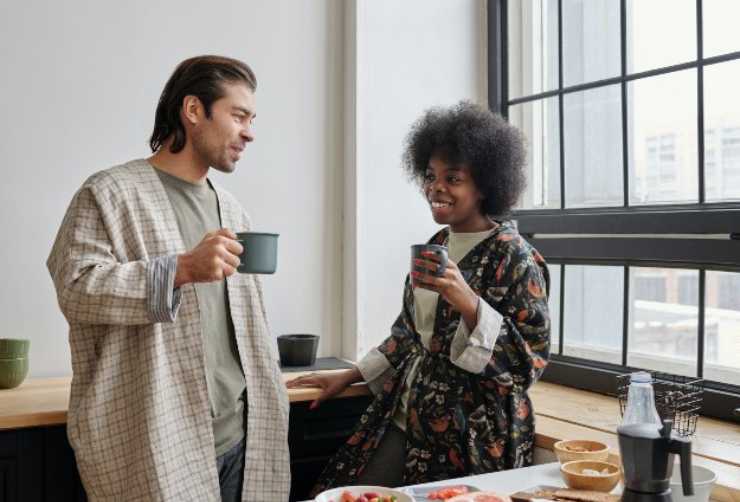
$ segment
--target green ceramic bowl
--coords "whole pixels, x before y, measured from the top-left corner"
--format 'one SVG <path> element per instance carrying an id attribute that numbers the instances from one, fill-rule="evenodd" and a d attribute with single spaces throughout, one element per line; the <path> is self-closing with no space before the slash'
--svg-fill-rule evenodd
<path id="1" fill-rule="evenodd" d="M 23 358 L 7 359 L 0 359 L 0 389 L 11 389 L 20 385 L 27 375 L 29 367 L 28 358 L 24 357 Z"/>
<path id="2" fill-rule="evenodd" d="M 0 338 L 0 359 L 11 359 L 27 357 L 28 355 L 30 344 L 30 340 L 26 339 L 22 339 Z"/>

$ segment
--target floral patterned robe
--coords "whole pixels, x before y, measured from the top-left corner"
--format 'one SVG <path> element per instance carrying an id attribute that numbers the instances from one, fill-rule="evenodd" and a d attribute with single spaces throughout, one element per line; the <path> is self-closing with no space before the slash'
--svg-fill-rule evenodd
<path id="1" fill-rule="evenodd" d="M 547 301 L 549 276 L 543 257 L 520 236 L 511 221 L 504 221 L 492 234 L 473 248 L 458 264 L 464 279 L 477 294 L 504 317 L 489 363 L 480 375 L 471 373 L 451 363 L 449 348 L 462 316 L 440 296 L 438 301 L 434 329 L 429 350 L 425 349 L 414 326 L 414 295 L 408 276 L 405 285 L 403 310 L 392 327 L 391 334 L 378 348 L 392 367 L 379 393 L 361 418 L 353 434 L 326 467 L 314 489 L 314 493 L 336 486 L 353 484 L 373 454 L 390 423 L 405 387 L 408 374 L 417 359 L 421 361 L 412 381 L 408 407 L 404 484 L 414 484 L 526 466 L 532 464 L 534 445 L 534 416 L 527 390 L 542 374 L 549 358 L 550 325 Z M 446 245 L 450 229 L 446 227 L 431 238 L 430 243 Z"/>

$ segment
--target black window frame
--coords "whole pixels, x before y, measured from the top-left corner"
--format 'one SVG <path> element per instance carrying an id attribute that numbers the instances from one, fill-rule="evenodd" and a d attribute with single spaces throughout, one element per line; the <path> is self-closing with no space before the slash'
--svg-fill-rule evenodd
<path id="1" fill-rule="evenodd" d="M 697 58 L 690 62 L 627 74 L 626 33 L 627 0 L 613 0 L 620 3 L 621 76 L 567 87 L 563 86 L 563 41 L 562 0 L 558 0 L 558 89 L 508 100 L 507 0 L 488 0 L 488 96 L 490 108 L 508 118 L 508 106 L 555 97 L 559 102 L 560 180 L 560 209 L 516 210 L 513 215 L 521 232 L 553 265 L 561 267 L 561 280 L 560 295 L 559 354 L 554 354 L 542 380 L 612 395 L 616 394 L 616 375 L 638 369 L 627 365 L 629 275 L 630 267 L 688 268 L 699 271 L 698 288 L 698 336 L 697 359 L 698 377 L 703 378 L 704 349 L 705 279 L 707 270 L 740 272 L 740 202 L 706 203 L 705 198 L 704 92 L 703 71 L 706 66 L 740 59 L 740 51 L 707 58 L 703 54 L 703 0 L 696 0 Z M 628 82 L 687 69 L 697 69 L 698 203 L 629 206 L 627 87 Z M 613 84 L 621 84 L 621 104 L 624 198 L 622 207 L 566 209 L 563 110 L 564 95 Z M 622 365 L 616 365 L 562 355 L 565 266 L 570 264 L 587 265 L 615 265 L 624 267 L 624 289 L 622 349 Z M 740 408 L 740 385 L 705 380 L 703 415 L 737 421 L 734 411 Z M 726 234 L 727 240 L 701 238 L 703 234 Z M 537 238 L 545 234 L 568 235 L 561 238 Z M 664 238 L 670 234 L 680 234 L 679 238 Z"/>

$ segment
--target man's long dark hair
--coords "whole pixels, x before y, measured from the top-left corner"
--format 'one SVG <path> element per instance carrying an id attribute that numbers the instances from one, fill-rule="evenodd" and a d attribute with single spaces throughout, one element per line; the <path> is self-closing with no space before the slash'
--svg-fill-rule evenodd
<path id="1" fill-rule="evenodd" d="M 195 96 L 201 101 L 205 109 L 206 116 L 210 119 L 212 103 L 225 95 L 222 83 L 244 83 L 252 92 L 256 91 L 257 83 L 255 75 L 251 68 L 244 62 L 227 57 L 207 55 L 190 58 L 180 63 L 167 82 L 160 97 L 156 111 L 154 128 L 149 142 L 152 152 L 159 150 L 172 135 L 173 139 L 169 149 L 173 154 L 182 150 L 186 142 L 185 130 L 180 119 L 180 111 L 185 97 L 190 95 Z"/>

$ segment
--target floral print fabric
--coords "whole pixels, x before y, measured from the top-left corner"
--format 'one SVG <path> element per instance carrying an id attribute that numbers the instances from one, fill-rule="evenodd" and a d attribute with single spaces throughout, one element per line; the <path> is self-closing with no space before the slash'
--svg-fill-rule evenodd
<path id="1" fill-rule="evenodd" d="M 414 484 L 526 466 L 532 464 L 534 445 L 534 421 L 532 405 L 526 391 L 542 374 L 549 358 L 550 326 L 547 299 L 549 276 L 544 260 L 538 252 L 520 236 L 511 221 L 503 221 L 493 233 L 470 251 L 458 265 L 465 280 L 480 297 L 504 317 L 490 361 L 480 374 L 471 373 L 450 362 L 451 343 L 462 316 L 440 297 L 429 351 L 423 346 L 413 324 L 414 310 L 413 289 L 407 276 L 402 311 L 392 327 L 390 336 L 377 348 L 393 367 L 380 392 L 361 418 L 354 432 L 325 469 L 314 489 L 316 493 L 331 487 L 353 484 L 373 454 L 391 421 L 407 383 L 411 389 L 408 406 L 404 484 Z M 450 230 L 445 228 L 432 237 L 429 243 L 446 244 Z M 407 382 L 407 375 L 418 359 L 419 367 L 411 382 Z"/>

